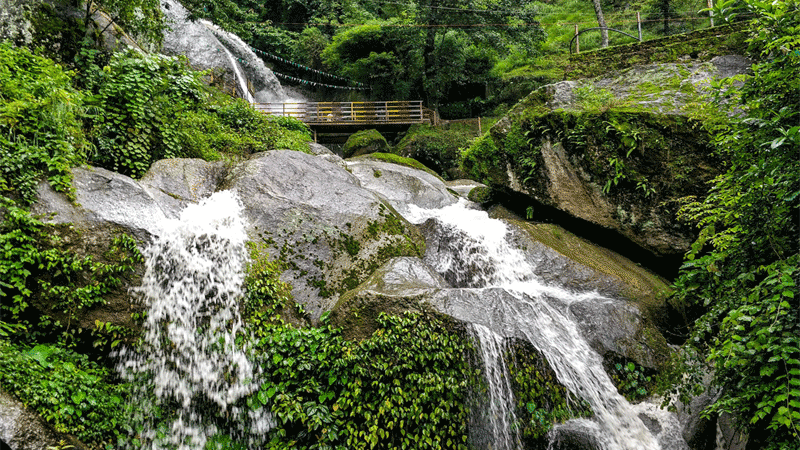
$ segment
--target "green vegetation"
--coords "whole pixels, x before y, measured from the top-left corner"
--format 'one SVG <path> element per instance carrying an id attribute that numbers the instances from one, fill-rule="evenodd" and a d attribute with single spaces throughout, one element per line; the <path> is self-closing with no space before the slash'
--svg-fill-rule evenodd
<path id="1" fill-rule="evenodd" d="M 109 369 L 90 360 L 85 355 L 54 345 L 40 344 L 33 347 L 16 346 L 0 339 L 0 388 L 15 395 L 47 421 L 59 432 L 73 434 L 92 448 L 107 448 L 116 444 L 121 426 L 128 419 L 123 403 L 128 390 L 126 385 L 113 382 L 114 376 Z"/>
<path id="2" fill-rule="evenodd" d="M 681 116 L 671 116 L 640 112 L 629 112 L 626 107 L 612 108 L 614 102 L 601 91 L 587 89 L 578 91 L 579 104 L 584 110 L 572 111 L 559 110 L 540 113 L 534 108 L 515 117 L 505 135 L 495 136 L 489 133 L 477 140 L 464 154 L 462 164 L 465 171 L 474 178 L 487 184 L 504 186 L 508 183 L 507 164 L 509 164 L 524 188 L 544 193 L 546 178 L 540 171 L 545 168 L 541 150 L 543 145 L 562 146 L 567 155 L 576 155 L 576 161 L 594 182 L 602 186 L 604 194 L 655 203 L 656 196 L 662 198 L 699 194 L 702 189 L 692 183 L 710 177 L 701 170 L 713 157 L 702 131 L 693 130 L 694 122 Z"/>
<path id="3" fill-rule="evenodd" d="M 90 146 L 81 127 L 80 114 L 82 110 L 84 95 L 72 86 L 70 74 L 50 60 L 33 55 L 25 48 L 15 49 L 8 42 L 0 44 L 0 89 L 2 101 L 0 105 L 0 194 L 19 196 L 25 205 L 33 201 L 37 182 L 44 176 L 56 191 L 69 192 L 71 179 L 69 169 L 83 161 Z"/>
<path id="4" fill-rule="evenodd" d="M 557 379 L 553 370 L 542 355 L 530 344 L 524 341 L 514 341 L 504 356 L 511 375 L 511 384 L 516 400 L 516 413 L 520 435 L 527 448 L 536 448 L 548 446 L 547 433 L 555 423 L 562 423 L 571 418 L 589 417 L 593 415 L 591 408 L 586 402 L 569 392 Z"/>
<path id="5" fill-rule="evenodd" d="M 611 357 L 606 359 L 606 364 L 611 367 L 607 369 L 612 380 L 620 393 L 632 402 L 640 401 L 651 394 L 655 385 L 654 374 L 654 370 L 643 367 L 636 363 L 625 358 L 624 357 Z"/>
<path id="6" fill-rule="evenodd" d="M 248 298 L 244 316 L 254 333 L 259 363 L 264 373 L 261 388 L 245 402 L 250 409 L 270 408 L 278 424 L 263 439 L 263 448 L 401 448 L 465 448 L 467 414 L 465 400 L 468 369 L 463 356 L 468 347 L 460 332 L 434 315 L 408 314 L 401 317 L 379 316 L 377 331 L 359 343 L 343 340 L 340 330 L 329 325 L 325 315 L 319 328 L 297 328 L 284 321 L 278 313 L 287 306 L 286 286 L 278 281 L 276 267 L 261 255 L 251 267 L 247 280 Z"/>
<path id="7" fill-rule="evenodd" d="M 800 5 L 795 1 L 768 3 L 746 0 L 745 5 L 758 17 L 750 39 L 751 51 L 760 61 L 753 67 L 754 73 L 741 88 L 732 87 L 725 95 L 741 98 L 742 103 L 731 105 L 718 98 L 717 107 L 723 111 L 732 106 L 742 107 L 745 114 L 726 123 L 711 123 L 716 149 L 726 160 L 725 172 L 714 180 L 708 197 L 688 202 L 681 210 L 682 217 L 699 226 L 700 234 L 687 256 L 675 285 L 675 303 L 683 306 L 693 323 L 692 332 L 685 346 L 688 366 L 695 367 L 695 383 L 702 377 L 699 370 L 711 365 L 715 385 L 721 388 L 721 396 L 708 408 L 707 413 L 731 413 L 738 419 L 737 423 L 749 436 L 748 448 L 780 449 L 797 447 L 800 442 L 800 308 L 800 255 L 798 246 L 800 198 L 800 77 L 796 69 L 800 61 L 800 34 Z M 690 384 L 684 394 L 697 386 Z"/>

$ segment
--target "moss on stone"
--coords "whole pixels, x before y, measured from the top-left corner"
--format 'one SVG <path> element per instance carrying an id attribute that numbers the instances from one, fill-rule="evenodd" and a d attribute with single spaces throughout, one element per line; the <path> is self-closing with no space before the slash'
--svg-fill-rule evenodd
<path id="1" fill-rule="evenodd" d="M 371 159 L 379 161 L 382 161 L 405 166 L 424 171 L 444 181 L 437 173 L 415 159 L 401 156 L 393 153 L 376 152 L 368 155 L 364 155 L 363 158 Z"/>
<path id="2" fill-rule="evenodd" d="M 475 132 L 468 126 L 457 126 L 453 124 L 449 126 L 434 126 L 426 124 L 413 125 L 394 149 L 394 153 L 417 160 L 440 175 L 446 177 L 451 172 L 458 167 L 461 149 L 469 145 L 471 139 L 475 136 Z"/>
<path id="3" fill-rule="evenodd" d="M 343 156 L 347 158 L 378 152 L 384 152 L 388 150 L 389 146 L 385 138 L 375 129 L 364 130 L 359 131 L 349 137 L 343 148 Z"/>
<path id="4" fill-rule="evenodd" d="M 484 186 L 479 186 L 470 190 L 468 194 L 468 199 L 476 203 L 483 204 L 491 203 L 493 190 L 491 188 Z"/>

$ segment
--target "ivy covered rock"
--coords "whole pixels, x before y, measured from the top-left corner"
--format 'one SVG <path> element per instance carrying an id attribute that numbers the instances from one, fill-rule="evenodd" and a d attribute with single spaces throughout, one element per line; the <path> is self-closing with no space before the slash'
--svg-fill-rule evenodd
<path id="1" fill-rule="evenodd" d="M 721 57 L 706 63 L 671 64 L 630 68 L 614 77 L 580 81 L 568 81 L 546 86 L 532 93 L 518 104 L 467 151 L 463 160 L 464 167 L 473 178 L 501 189 L 527 196 L 538 202 L 617 233 L 655 257 L 676 260 L 687 251 L 695 233 L 676 219 L 680 199 L 689 196 L 703 197 L 707 191 L 707 185 L 719 172 L 721 162 L 711 146 L 709 134 L 701 127 L 704 111 L 693 106 L 715 79 L 746 72 L 750 66 L 745 58 Z"/>
<path id="2" fill-rule="evenodd" d="M 385 138 L 375 129 L 364 130 L 359 131 L 349 137 L 343 148 L 343 156 L 347 158 L 364 155 L 377 152 L 388 152 L 389 146 Z"/>

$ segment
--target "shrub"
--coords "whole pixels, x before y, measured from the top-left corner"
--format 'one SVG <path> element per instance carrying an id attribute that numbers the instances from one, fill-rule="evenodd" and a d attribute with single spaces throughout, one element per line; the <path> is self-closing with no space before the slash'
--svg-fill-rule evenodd
<path id="1" fill-rule="evenodd" d="M 84 154 L 88 146 L 83 136 L 79 118 L 82 111 L 84 96 L 71 86 L 72 74 L 63 70 L 52 61 L 32 54 L 26 48 L 14 49 L 7 43 L 0 43 L 0 146 L 0 192 L 20 196 L 25 203 L 33 202 L 37 181 L 44 176 L 56 190 L 66 192 L 70 190 L 70 168 L 84 160 Z"/>

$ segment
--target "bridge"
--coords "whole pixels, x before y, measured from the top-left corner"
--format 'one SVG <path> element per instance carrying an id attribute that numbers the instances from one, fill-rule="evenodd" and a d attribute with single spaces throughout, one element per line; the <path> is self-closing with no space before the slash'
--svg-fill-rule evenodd
<path id="1" fill-rule="evenodd" d="M 437 121 L 435 112 L 424 107 L 421 101 L 373 101 L 371 102 L 317 102 L 295 103 L 253 103 L 254 108 L 263 113 L 271 115 L 293 117 L 302 121 L 311 127 L 340 127 L 353 126 L 361 128 L 391 125 L 408 125 L 422 123 L 433 123 Z"/>

